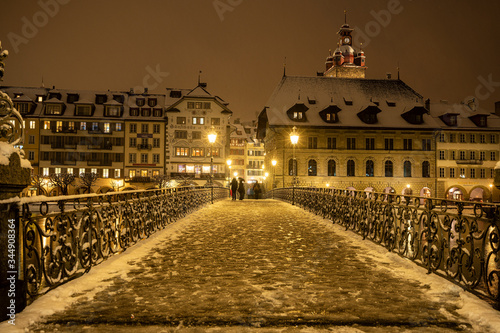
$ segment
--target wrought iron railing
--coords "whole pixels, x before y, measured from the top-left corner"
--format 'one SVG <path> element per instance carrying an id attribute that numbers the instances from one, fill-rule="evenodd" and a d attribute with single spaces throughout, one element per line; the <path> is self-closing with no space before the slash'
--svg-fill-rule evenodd
<path id="1" fill-rule="evenodd" d="M 109 257 L 126 249 L 137 242 L 148 237 L 168 224 L 211 202 L 211 189 L 199 187 L 180 188 L 119 192 L 103 194 L 52 197 L 41 200 L 36 197 L 21 199 L 7 203 L 0 203 L 1 212 L 12 211 L 19 211 L 19 225 L 21 232 L 21 243 L 22 253 L 19 275 L 24 277 L 24 287 L 28 304 L 39 295 L 89 271 L 93 267 Z M 214 200 L 226 199 L 229 191 L 224 188 L 214 188 Z M 12 210 L 12 206 L 20 208 Z"/>
<path id="2" fill-rule="evenodd" d="M 274 197 L 297 205 L 343 226 L 347 230 L 351 230 L 401 256 L 410 259 L 419 265 L 427 268 L 428 272 L 436 273 L 460 285 L 465 289 L 491 301 L 496 309 L 500 309 L 500 204 L 461 201 L 349 190 L 314 188 L 296 188 L 276 189 L 267 193 L 268 198 Z"/>

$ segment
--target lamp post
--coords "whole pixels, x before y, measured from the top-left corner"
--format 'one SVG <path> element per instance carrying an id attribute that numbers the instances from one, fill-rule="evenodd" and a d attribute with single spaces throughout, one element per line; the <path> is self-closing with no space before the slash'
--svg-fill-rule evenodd
<path id="1" fill-rule="evenodd" d="M 292 177 L 293 175 L 292 182 L 292 205 L 296 204 L 295 203 L 295 191 L 296 171 L 295 148 L 295 146 L 298 142 L 299 138 L 298 134 L 296 132 L 296 127 L 294 126 L 291 133 L 290 134 L 290 139 L 292 144 L 293 150 L 292 171 Z"/>
<path id="2" fill-rule="evenodd" d="M 213 145 L 215 142 L 217 137 L 217 133 L 215 131 L 213 125 L 211 131 L 208 135 L 208 139 L 211 145 L 211 149 L 210 158 L 211 156 L 210 165 L 210 178 L 211 196 L 211 202 L 213 205 L 213 152 Z"/>
<path id="3" fill-rule="evenodd" d="M 228 167 L 227 174 L 228 175 L 227 179 L 228 189 L 232 188 L 231 187 L 231 164 L 232 162 L 229 158 L 226 162 Z M 229 195 L 231 196 L 230 192 L 229 190 Z"/>
<path id="4" fill-rule="evenodd" d="M 274 191 L 275 175 L 275 167 L 277 163 L 277 161 L 273 159 L 271 163 L 272 163 L 273 169 L 272 187 L 271 189 L 272 191 L 272 197 L 274 200 Z"/>

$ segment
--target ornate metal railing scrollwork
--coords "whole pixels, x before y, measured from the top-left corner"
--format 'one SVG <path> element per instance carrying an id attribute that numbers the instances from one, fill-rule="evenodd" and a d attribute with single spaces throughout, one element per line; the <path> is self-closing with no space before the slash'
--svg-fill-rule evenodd
<path id="1" fill-rule="evenodd" d="M 365 193 L 364 191 L 295 187 L 295 205 L 327 218 L 349 230 L 353 231 L 370 240 L 426 268 L 430 272 L 440 275 L 460 285 L 465 289 L 490 300 L 496 308 L 500 308 L 500 204 L 470 202 L 384 193 Z M 292 188 L 279 188 L 267 193 L 267 196 L 292 203 Z"/>
<path id="2" fill-rule="evenodd" d="M 87 272 L 94 266 L 113 255 L 121 252 L 141 240 L 164 228 L 169 224 L 210 202 L 210 191 L 202 187 L 190 187 L 188 188 L 158 189 L 143 191 L 132 191 L 102 194 L 54 197 L 39 201 L 34 198 L 22 199 L 19 203 L 22 207 L 20 219 L 24 231 L 23 235 L 24 267 L 28 303 L 38 296 L 68 280 L 79 276 Z M 214 200 L 226 199 L 229 191 L 224 188 L 214 188 Z"/>

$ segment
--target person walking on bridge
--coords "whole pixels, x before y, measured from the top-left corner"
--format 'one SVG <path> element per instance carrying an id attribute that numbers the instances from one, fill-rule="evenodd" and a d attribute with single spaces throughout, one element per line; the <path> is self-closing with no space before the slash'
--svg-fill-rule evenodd
<path id="1" fill-rule="evenodd" d="M 239 195 L 239 200 L 243 200 L 245 193 L 245 186 L 244 179 L 240 179 L 239 188 L 238 186 L 238 190 L 240 197 Z"/>
<path id="2" fill-rule="evenodd" d="M 236 200 L 237 196 L 238 186 L 238 182 L 236 178 L 237 177 L 234 177 L 231 182 L 231 190 L 232 200 Z"/>

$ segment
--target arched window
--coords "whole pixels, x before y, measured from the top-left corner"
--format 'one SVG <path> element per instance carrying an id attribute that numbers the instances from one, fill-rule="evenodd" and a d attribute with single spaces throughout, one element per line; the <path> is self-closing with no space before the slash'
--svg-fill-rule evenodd
<path id="1" fill-rule="evenodd" d="M 347 176 L 351 176 L 351 177 L 355 176 L 355 162 L 352 160 L 348 160 L 347 163 Z"/>
<path id="2" fill-rule="evenodd" d="M 410 177 L 412 176 L 411 163 L 410 161 L 405 161 L 404 164 L 404 177 Z"/>
<path id="3" fill-rule="evenodd" d="M 289 162 L 289 175 L 292 176 L 297 175 L 296 170 L 297 172 L 297 161 L 292 159 L 290 159 Z"/>
<path id="4" fill-rule="evenodd" d="M 336 176 L 336 164 L 335 160 L 329 160 L 328 163 L 328 176 Z"/>
<path id="5" fill-rule="evenodd" d="M 308 163 L 308 176 L 317 176 L 317 162 L 314 160 L 310 160 Z"/>
<path id="6" fill-rule="evenodd" d="M 424 161 L 422 164 L 422 177 L 426 178 L 430 177 L 430 163 L 428 161 Z"/>
<path id="7" fill-rule="evenodd" d="M 393 165 L 392 161 L 386 161 L 385 164 L 385 177 L 393 177 Z"/>
<path id="8" fill-rule="evenodd" d="M 366 160 L 366 177 L 373 177 L 374 175 L 374 162 L 372 160 L 368 160 L 367 162 Z"/>

